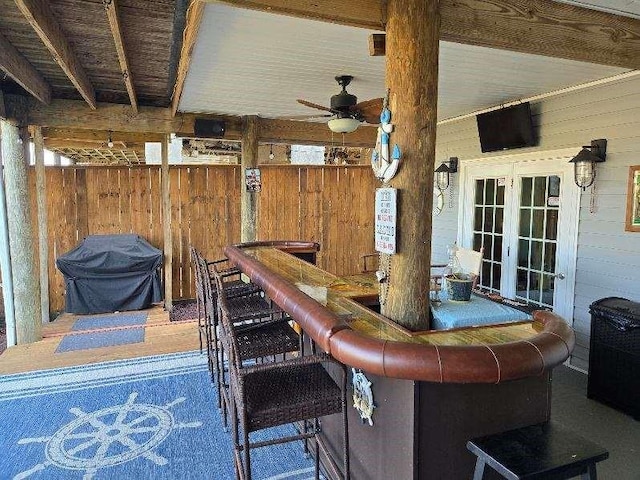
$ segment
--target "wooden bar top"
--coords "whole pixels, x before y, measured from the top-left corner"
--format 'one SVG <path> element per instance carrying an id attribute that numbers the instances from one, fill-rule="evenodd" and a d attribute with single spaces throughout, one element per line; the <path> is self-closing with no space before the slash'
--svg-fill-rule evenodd
<path id="1" fill-rule="evenodd" d="M 362 305 L 378 295 L 378 285 L 373 285 L 364 278 L 341 278 L 280 250 L 273 243 L 268 246 L 232 246 L 225 249 L 227 256 L 297 322 L 323 348 L 343 363 L 386 376 L 419 380 L 459 383 L 492 383 L 535 375 L 564 361 L 573 349 L 575 338 L 573 332 L 563 320 L 553 313 L 539 311 L 534 313 L 534 321 L 439 331 L 411 332 Z"/>

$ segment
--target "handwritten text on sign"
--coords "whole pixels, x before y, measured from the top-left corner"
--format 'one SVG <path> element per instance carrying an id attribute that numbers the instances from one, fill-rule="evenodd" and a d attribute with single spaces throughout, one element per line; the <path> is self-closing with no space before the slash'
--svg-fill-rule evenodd
<path id="1" fill-rule="evenodd" d="M 393 188 L 376 188 L 375 207 L 375 250 L 381 253 L 392 254 L 396 253 L 396 206 L 397 190 Z"/>

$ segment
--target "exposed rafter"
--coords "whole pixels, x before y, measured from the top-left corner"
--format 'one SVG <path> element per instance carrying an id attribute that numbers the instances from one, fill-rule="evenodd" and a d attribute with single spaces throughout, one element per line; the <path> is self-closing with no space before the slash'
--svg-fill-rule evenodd
<path id="1" fill-rule="evenodd" d="M 116 141 L 113 142 L 114 146 L 108 148 L 107 141 L 99 142 L 95 142 L 83 140 L 78 140 L 56 139 L 49 138 L 44 140 L 44 147 L 50 150 L 59 149 L 95 149 L 108 150 L 113 149 L 117 151 L 123 149 L 127 150 L 134 149 L 144 150 L 144 143 L 127 143 Z"/>
<path id="2" fill-rule="evenodd" d="M 184 114 L 171 115 L 171 108 L 141 107 L 138 115 L 133 115 L 129 106 L 114 104 L 100 103 L 98 110 L 90 110 L 82 101 L 54 99 L 49 106 L 32 100 L 27 103 L 26 113 L 22 113 L 21 96 L 5 95 L 5 102 L 9 115 L 21 114 L 26 117 L 23 123 L 59 129 L 91 130 L 127 132 L 138 133 L 174 133 L 187 137 L 194 137 L 194 123 L 196 118 L 221 120 L 225 122 L 225 140 L 240 140 L 242 131 L 242 118 L 233 116 Z M 324 123 L 277 120 L 260 118 L 258 138 L 262 142 L 301 143 L 312 145 L 331 145 L 335 144 L 358 147 L 370 147 L 374 145 L 377 131 L 376 127 L 362 125 L 354 132 L 342 135 L 334 135 Z M 44 128 L 45 135 L 49 130 Z M 113 140 L 119 138 L 114 135 Z"/>
<path id="3" fill-rule="evenodd" d="M 43 128 L 43 136 L 45 139 L 68 140 L 83 141 L 95 143 L 107 143 L 109 136 L 114 143 L 118 143 L 131 144 L 149 142 L 160 142 L 162 137 L 161 133 L 141 133 L 100 130 L 72 129 L 58 128 Z"/>
<path id="4" fill-rule="evenodd" d="M 343 0 L 325 0 L 319 1 L 297 0 L 203 0 L 208 3 L 223 3 L 243 8 L 315 20 L 376 30 L 384 30 L 386 11 L 386 0 L 351 0 L 347 3 Z"/>
<path id="5" fill-rule="evenodd" d="M 177 111 L 185 80 L 190 66 L 193 50 L 205 8 L 205 3 L 198 0 L 193 0 L 190 4 L 187 13 L 186 23 L 176 79 L 174 90 L 172 96 L 172 102 L 171 109 L 174 116 Z"/>
<path id="6" fill-rule="evenodd" d="M 124 81 L 130 100 L 131 105 L 134 112 L 138 114 L 138 105 L 132 77 L 128 62 L 122 33 L 118 16 L 118 8 L 116 0 L 103 0 L 103 2 L 109 22 L 117 53 Z"/>
<path id="7" fill-rule="evenodd" d="M 640 20 L 547 0 L 440 0 L 441 22 L 441 40 L 467 44 L 633 69 L 640 69 Z M 205 0 L 209 2 L 223 3 L 250 9 L 377 30 L 384 30 L 384 0 L 358 0 L 347 2 L 337 0 L 311 2 L 303 0 Z"/>
<path id="8" fill-rule="evenodd" d="M 1 33 L 0 36 L 0 69 L 4 71 L 14 80 L 26 90 L 43 103 L 48 104 L 51 100 L 51 89 L 49 85 L 39 72 L 30 63 Z"/>
<path id="9" fill-rule="evenodd" d="M 79 62 L 56 19 L 48 1 L 42 0 L 15 0 L 16 4 L 60 66 L 82 96 L 92 109 L 97 108 L 95 93 L 94 89 L 85 71 Z"/>

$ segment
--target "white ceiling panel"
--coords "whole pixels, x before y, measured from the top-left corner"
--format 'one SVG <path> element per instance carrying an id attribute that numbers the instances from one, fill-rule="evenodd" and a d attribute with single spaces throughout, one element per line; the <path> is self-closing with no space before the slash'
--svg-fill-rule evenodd
<path id="1" fill-rule="evenodd" d="M 296 99 L 300 98 L 327 106 L 330 96 L 339 92 L 334 76 L 346 73 L 355 77 L 348 89 L 360 101 L 383 96 L 385 58 L 368 56 L 368 36 L 372 31 L 236 8 L 216 3 L 207 5 L 181 99 L 179 109 L 184 112 L 213 113 L 240 115 L 256 114 L 267 118 L 312 114 L 319 111 L 297 104 Z M 623 69 L 472 46 L 441 42 L 439 82 L 438 116 L 441 120 L 621 73 Z"/>
<path id="2" fill-rule="evenodd" d="M 556 0 L 562 3 L 565 3 L 607 12 L 630 17 L 640 18 L 640 0 L 589 0 L 585 1 L 575 0 Z"/>

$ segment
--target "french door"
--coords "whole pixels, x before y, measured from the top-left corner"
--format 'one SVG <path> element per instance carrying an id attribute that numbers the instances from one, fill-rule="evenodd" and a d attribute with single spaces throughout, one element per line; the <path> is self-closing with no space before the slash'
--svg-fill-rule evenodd
<path id="1" fill-rule="evenodd" d="M 575 268 L 579 195 L 580 191 L 573 181 L 573 168 L 568 162 L 575 150 L 529 154 L 464 162 L 461 168 L 461 181 L 465 187 L 461 192 L 461 206 L 458 244 L 484 252 L 479 284 L 483 289 L 545 308 L 551 308 L 570 323 L 573 317 L 573 295 L 575 283 Z"/>

